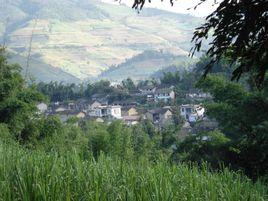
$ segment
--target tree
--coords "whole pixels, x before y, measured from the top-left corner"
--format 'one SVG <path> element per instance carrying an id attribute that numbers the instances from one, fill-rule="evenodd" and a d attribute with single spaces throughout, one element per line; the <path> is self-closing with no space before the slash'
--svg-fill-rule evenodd
<path id="1" fill-rule="evenodd" d="M 161 84 L 170 85 L 175 85 L 179 83 L 181 78 L 180 77 L 180 72 L 178 71 L 174 73 L 170 72 L 164 72 L 163 77 L 161 79 Z"/>
<path id="2" fill-rule="evenodd" d="M 117 156 L 124 157 L 124 155 L 127 150 L 131 145 L 130 144 L 130 138 L 129 133 L 124 127 L 123 123 L 120 121 L 113 121 L 109 126 L 107 130 L 109 134 L 109 152 L 113 155 Z"/>
<path id="3" fill-rule="evenodd" d="M 216 168 L 220 167 L 221 163 L 228 162 L 228 154 L 229 150 L 228 149 L 230 140 L 222 133 L 218 131 L 212 131 L 207 133 L 203 133 L 196 135 L 187 137 L 184 141 L 178 144 L 178 149 L 173 154 L 172 159 L 176 161 L 185 162 L 195 162 L 201 165 L 204 161 L 209 162 L 212 167 Z"/>
<path id="4" fill-rule="evenodd" d="M 46 118 L 42 118 L 39 122 L 40 128 L 39 127 L 40 132 L 39 137 L 41 139 L 48 137 L 51 137 L 55 135 L 60 135 L 63 131 L 63 126 L 60 120 L 57 116 L 50 116 Z"/>
<path id="5" fill-rule="evenodd" d="M 134 153 L 134 156 L 138 158 L 142 156 L 143 156 L 147 157 L 149 154 L 149 150 L 150 152 L 151 146 L 150 139 L 147 133 L 145 133 L 140 125 L 134 125 L 132 129 L 132 137 Z"/>
<path id="6" fill-rule="evenodd" d="M 7 56 L 4 48 L 0 48 L 0 123 L 5 123 L 8 127 L 13 135 L 19 140 L 29 139 L 31 132 L 28 127 L 34 128 L 33 124 L 31 124 L 37 116 L 37 103 L 44 100 L 44 96 L 37 91 L 35 86 L 27 86 L 20 73 L 21 68 L 17 65 L 8 64 L 7 60 Z"/>
<path id="7" fill-rule="evenodd" d="M 106 153 L 108 152 L 109 134 L 106 130 L 102 129 L 98 129 L 90 136 L 89 141 L 89 147 L 92 152 L 95 159 L 97 159 L 99 156 L 101 152 Z"/>
<path id="8" fill-rule="evenodd" d="M 127 89 L 128 91 L 132 91 L 136 89 L 136 87 L 132 79 L 131 78 L 127 78 L 127 79 L 122 81 L 123 87 Z"/>
<path id="9" fill-rule="evenodd" d="M 212 94 L 214 101 L 206 105 L 207 114 L 210 118 L 214 118 L 218 121 L 220 129 L 226 136 L 232 140 L 229 149 L 232 150 L 229 154 L 228 158 L 228 162 L 232 164 L 233 167 L 243 169 L 250 176 L 254 178 L 267 174 L 268 164 L 268 135 L 267 131 L 268 103 L 267 97 L 263 91 L 248 91 L 242 85 L 228 81 L 221 77 L 209 76 L 207 78 L 200 81 L 198 85 L 201 89 Z"/>
<path id="10" fill-rule="evenodd" d="M 206 22 L 196 29 L 192 40 L 195 44 L 192 50 L 192 56 L 196 51 L 200 51 L 204 40 L 208 39 L 212 32 L 212 41 L 209 43 L 210 47 L 207 51 L 207 55 L 211 58 L 211 62 L 207 65 L 204 76 L 205 75 L 212 70 L 213 64 L 218 63 L 221 59 L 226 57 L 230 58 L 232 62 L 237 64 L 237 68 L 233 70 L 232 80 L 239 80 L 242 74 L 247 73 L 252 73 L 257 87 L 262 87 L 265 75 L 268 68 L 268 17 L 267 13 L 268 7 L 268 0 L 222 0 L 216 10 L 206 18 Z M 134 0 L 133 8 L 141 10 L 147 0 Z M 200 0 L 200 4 L 208 0 Z M 173 0 L 169 1 L 173 4 Z"/>

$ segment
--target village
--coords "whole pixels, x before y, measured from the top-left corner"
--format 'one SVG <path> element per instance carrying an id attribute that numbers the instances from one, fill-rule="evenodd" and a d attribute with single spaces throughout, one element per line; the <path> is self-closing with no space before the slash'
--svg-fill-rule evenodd
<path id="1" fill-rule="evenodd" d="M 174 119 L 180 120 L 178 121 L 182 123 L 182 132 L 187 134 L 193 131 L 196 124 L 202 122 L 203 129 L 208 130 L 212 130 L 217 126 L 215 122 L 208 120 L 205 114 L 205 109 L 202 102 L 211 98 L 212 97 L 208 94 L 196 91 L 187 93 L 184 96 L 189 102 L 185 104 L 177 104 L 176 100 L 177 96 L 175 91 L 174 86 L 165 87 L 147 86 L 143 86 L 132 92 L 130 100 L 115 101 L 109 102 L 106 94 L 95 94 L 89 99 L 80 99 L 75 101 L 61 102 L 51 102 L 50 104 L 42 103 L 38 104 L 39 111 L 47 116 L 53 115 L 57 115 L 63 123 L 68 121 L 69 119 L 74 118 L 81 121 L 83 120 L 94 121 L 100 123 L 111 123 L 112 121 L 119 120 L 123 122 L 128 126 L 132 126 L 146 119 L 153 123 L 156 129 L 161 130 L 170 125 L 174 124 Z M 145 99 L 145 103 L 143 104 L 136 100 Z"/>

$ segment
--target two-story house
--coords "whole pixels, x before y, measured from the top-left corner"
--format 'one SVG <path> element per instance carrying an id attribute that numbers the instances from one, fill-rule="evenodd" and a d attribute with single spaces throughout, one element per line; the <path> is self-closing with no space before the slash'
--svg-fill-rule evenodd
<path id="1" fill-rule="evenodd" d="M 173 116 L 172 112 L 170 108 L 159 108 L 151 110 L 150 110 L 145 114 L 145 118 L 149 119 L 150 120 L 156 125 L 157 125 L 162 128 L 166 126 L 168 124 L 172 122 L 172 118 Z"/>
<path id="2" fill-rule="evenodd" d="M 130 126 L 133 125 L 137 124 L 140 120 L 141 118 L 136 108 L 134 107 L 126 107 L 124 108 L 123 109 L 123 120 L 126 124 Z"/>
<path id="3" fill-rule="evenodd" d="M 109 118 L 109 117 L 117 119 L 121 119 L 122 117 L 121 110 L 121 106 L 111 106 L 107 105 L 109 106 L 99 106 L 91 110 L 90 109 L 89 116 L 94 117 L 98 117 L 102 118 L 105 117 Z"/>
<path id="4" fill-rule="evenodd" d="M 154 101 L 157 102 L 163 102 L 174 101 L 175 99 L 175 93 L 173 89 L 171 88 L 160 88 L 162 89 L 157 89 L 154 93 Z"/>
<path id="5" fill-rule="evenodd" d="M 190 122 L 196 122 L 198 119 L 203 118 L 205 112 L 205 108 L 200 105 L 188 104 L 184 105 L 181 105 L 180 108 L 180 115 L 186 120 Z"/>

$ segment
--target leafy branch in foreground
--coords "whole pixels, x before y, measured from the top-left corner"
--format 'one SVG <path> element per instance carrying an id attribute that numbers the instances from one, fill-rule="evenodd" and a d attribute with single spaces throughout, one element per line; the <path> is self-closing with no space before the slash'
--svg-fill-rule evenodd
<path id="1" fill-rule="evenodd" d="M 194 55 L 196 51 L 200 51 L 204 40 L 208 39 L 212 32 L 212 40 L 209 44 L 209 48 L 206 53 L 211 58 L 211 62 L 206 66 L 204 74 L 206 76 L 211 70 L 214 64 L 218 63 L 223 58 L 227 57 L 231 59 L 232 63 L 236 63 L 236 67 L 233 72 L 232 80 L 239 80 L 242 74 L 249 73 L 253 75 L 256 86 L 260 88 L 263 85 L 265 74 L 268 68 L 268 13 L 267 15 L 268 7 L 268 0 L 222 0 L 216 10 L 206 18 L 206 22 L 195 30 L 192 42 L 194 42 L 194 46 L 191 51 L 191 54 Z M 133 8 L 138 9 L 142 9 L 146 1 L 147 0 L 134 0 Z M 199 5 L 208 0 L 201 0 L 195 8 Z M 171 5 L 174 2 L 171 0 Z"/>

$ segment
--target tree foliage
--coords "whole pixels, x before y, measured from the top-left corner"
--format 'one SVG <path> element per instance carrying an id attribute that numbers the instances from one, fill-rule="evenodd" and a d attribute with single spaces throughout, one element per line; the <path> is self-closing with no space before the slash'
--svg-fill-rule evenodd
<path id="1" fill-rule="evenodd" d="M 232 80 L 239 80 L 242 74 L 246 73 L 250 73 L 254 75 L 254 80 L 258 88 L 262 86 L 266 72 L 268 68 L 268 16 L 267 12 L 268 8 L 268 4 L 267 0 L 222 0 L 215 11 L 206 17 L 206 22 L 196 29 L 192 40 L 195 44 L 191 51 L 193 55 L 196 51 L 200 51 L 204 40 L 206 40 L 212 36 L 212 40 L 209 44 L 209 48 L 206 53 L 211 58 L 211 62 L 206 66 L 205 75 L 210 72 L 214 65 L 219 62 L 222 58 L 228 57 L 232 62 L 238 64 L 232 75 Z M 147 0 L 134 0 L 133 8 L 141 10 Z M 200 0 L 200 4 L 208 0 Z M 173 4 L 172 0 L 169 1 Z"/>
<path id="2" fill-rule="evenodd" d="M 34 119 L 37 113 L 37 103 L 44 100 L 44 96 L 39 93 L 34 86 L 27 86 L 20 74 L 20 68 L 18 65 L 14 65 L 8 64 L 7 60 L 7 56 L 4 48 L 1 48 L 0 51 L 0 123 L 4 123 L 7 124 L 12 133 L 19 139 L 29 138 L 24 135 L 29 132 L 29 127 L 34 127 L 33 124 Z"/>
<path id="3" fill-rule="evenodd" d="M 268 132 L 267 134 L 268 101 L 263 91 L 249 91 L 239 84 L 227 81 L 223 78 L 210 76 L 206 79 L 202 80 L 197 84 L 203 90 L 212 94 L 214 98 L 213 102 L 206 105 L 207 113 L 209 117 L 214 118 L 218 121 L 219 127 L 225 135 L 232 140 L 229 149 L 232 150 L 229 154 L 227 161 L 233 165 L 233 167 L 244 169 L 247 174 L 255 178 L 258 176 L 267 174 L 268 154 Z"/>
<path id="4" fill-rule="evenodd" d="M 213 31 L 212 38 L 213 39 L 207 52 L 207 55 L 212 59 L 210 65 L 207 66 L 205 73 L 209 72 L 212 68 L 212 64 L 219 62 L 224 57 L 229 57 L 232 61 L 237 63 L 237 67 L 233 72 L 233 77 L 231 78 L 238 80 L 243 73 L 249 72 L 254 74 L 254 79 L 258 87 L 264 82 L 265 73 L 268 68 L 268 17 L 267 13 L 268 7 L 268 2 L 265 0 L 250 0 L 252 1 L 244 0 L 225 0 L 221 2 L 216 10 L 206 18 L 206 22 L 195 31 L 193 39 L 195 46 L 193 49 L 193 53 L 200 50 L 203 40 L 208 38 L 211 31 Z"/>

